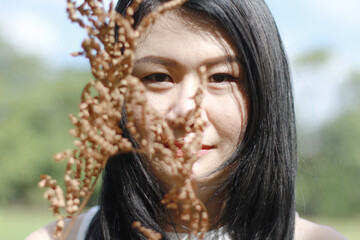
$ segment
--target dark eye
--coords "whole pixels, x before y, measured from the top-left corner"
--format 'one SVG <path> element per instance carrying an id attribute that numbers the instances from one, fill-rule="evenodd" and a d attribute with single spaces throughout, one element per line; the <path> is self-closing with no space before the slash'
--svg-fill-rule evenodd
<path id="1" fill-rule="evenodd" d="M 166 74 L 162 73 L 155 73 L 144 77 L 143 80 L 143 81 L 158 82 L 167 82 L 172 81 L 171 77 Z"/>
<path id="2" fill-rule="evenodd" d="M 210 75 L 210 79 L 209 77 L 210 82 L 219 83 L 226 81 L 232 81 L 236 80 L 236 78 L 228 74 L 215 74 L 211 76 Z"/>

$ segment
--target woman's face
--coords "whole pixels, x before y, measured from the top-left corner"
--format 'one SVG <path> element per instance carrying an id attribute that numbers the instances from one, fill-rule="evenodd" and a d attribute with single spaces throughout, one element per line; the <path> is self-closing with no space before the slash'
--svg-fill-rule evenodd
<path id="1" fill-rule="evenodd" d="M 239 61 L 241 57 L 237 53 L 229 37 L 219 28 L 203 19 L 199 21 L 192 17 L 184 17 L 176 12 L 171 12 L 161 17 L 141 37 L 136 52 L 136 60 L 133 74 L 142 80 L 146 88 L 147 102 L 154 109 L 167 121 L 170 122 L 178 117 L 183 117 L 196 106 L 193 97 L 200 85 L 201 77 L 199 73 L 200 66 L 206 66 L 208 82 L 204 93 L 201 112 L 201 117 L 208 124 L 203 135 L 201 150 L 197 153 L 198 159 L 192 167 L 192 178 L 199 182 L 205 183 L 217 176 L 221 176 L 222 171 L 212 175 L 208 174 L 220 166 L 235 150 L 241 141 L 247 125 L 248 117 L 249 98 L 244 68 Z M 149 161 L 150 169 L 163 184 L 171 184 L 172 174 L 167 165 L 160 159 L 154 156 Z M 142 137 L 150 141 L 150 125 L 142 124 L 141 113 L 135 111 L 136 125 Z M 176 140 L 180 143 L 193 140 L 192 134 L 188 134 L 179 126 L 173 127 Z"/>

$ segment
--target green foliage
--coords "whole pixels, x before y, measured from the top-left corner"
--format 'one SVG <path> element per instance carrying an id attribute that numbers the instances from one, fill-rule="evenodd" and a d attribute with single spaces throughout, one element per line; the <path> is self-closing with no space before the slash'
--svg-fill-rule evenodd
<path id="1" fill-rule="evenodd" d="M 39 201 L 42 195 L 35 195 L 40 174 L 49 174 L 54 175 L 61 180 L 63 175 L 65 164 L 55 164 L 52 159 L 54 153 L 72 147 L 72 140 L 67 131 L 72 127 L 67 117 L 71 113 L 78 113 L 77 107 L 81 94 L 81 90 L 91 77 L 88 71 L 52 71 L 44 69 L 41 63 L 32 57 L 21 57 L 14 51 L 0 43 L 1 56 L 0 61 L 0 124 L 1 128 L 0 141 L 0 150 L 1 154 L 0 167 L 1 171 L 0 178 L 0 203 L 17 202 L 21 203 L 26 202 Z"/>
<path id="2" fill-rule="evenodd" d="M 67 116 L 71 113 L 77 113 L 82 88 L 92 77 L 88 71 L 76 70 L 62 70 L 52 71 L 43 64 L 32 57 L 26 57 L 20 56 L 13 50 L 0 41 L 0 154 L 0 205 L 7 203 L 35 203 L 48 204 L 42 197 L 43 190 L 37 188 L 40 174 L 49 174 L 61 181 L 64 173 L 65 164 L 54 163 L 52 158 L 55 153 L 73 147 L 72 143 L 74 139 L 68 134 L 68 130 L 72 127 Z M 300 158 L 297 191 L 298 212 L 315 215 L 349 215 L 360 211 L 360 188 L 356 186 L 360 181 L 360 150 L 359 146 L 360 126 L 360 110 L 356 107 L 344 108 L 343 114 L 334 121 L 323 126 L 316 132 L 306 133 L 300 129 L 299 160 Z M 346 105 L 350 103 L 359 104 L 360 74 L 353 74 L 351 80 L 344 87 L 344 92 L 347 100 Z M 313 63 L 324 61 L 327 55 L 321 51 L 304 57 L 301 61 Z M 95 203 L 96 195 L 91 202 Z"/>
<path id="3" fill-rule="evenodd" d="M 359 111 L 360 105 L 360 71 L 355 71 L 350 73 L 349 81 L 347 81 L 344 85 L 341 90 L 341 95 L 344 96 L 344 107 L 348 110 Z"/>
<path id="4" fill-rule="evenodd" d="M 298 210 L 309 215 L 323 215 L 346 216 L 360 213 L 360 188 L 357 186 L 360 181 L 360 150 L 359 146 L 360 134 L 360 111 L 349 111 L 344 114 L 334 121 L 324 126 L 317 132 L 304 137 L 300 146 L 301 152 L 306 154 L 301 154 L 300 157 L 298 180 Z"/>
<path id="5" fill-rule="evenodd" d="M 295 64 L 299 67 L 313 67 L 311 68 L 317 67 L 323 64 L 330 59 L 332 55 L 330 50 L 327 48 L 318 48 L 320 49 L 311 50 L 302 55 L 295 59 Z"/>
<path id="6" fill-rule="evenodd" d="M 56 220 L 56 217 L 51 215 L 47 209 L 42 206 L 34 206 L 30 207 L 26 205 L 13 205 L 4 207 L 2 204 L 0 207 L 0 239 L 7 240 L 24 240 L 29 234 L 42 227 Z"/>
<path id="7" fill-rule="evenodd" d="M 297 210 L 301 213 L 307 215 L 344 216 L 355 215 L 360 214 L 360 188 L 357 186 L 360 181 L 360 150 L 359 146 L 360 138 L 360 100 L 359 96 L 360 88 L 360 72 L 356 71 L 346 76 L 348 80 L 340 87 L 341 98 L 335 111 L 339 112 L 337 118 L 310 132 L 305 129 L 299 129 L 299 159 L 297 185 Z M 323 65 L 331 57 L 331 53 L 328 49 L 322 48 L 318 50 L 306 53 L 298 58 L 296 62 L 300 68 L 305 67 L 315 70 Z"/>

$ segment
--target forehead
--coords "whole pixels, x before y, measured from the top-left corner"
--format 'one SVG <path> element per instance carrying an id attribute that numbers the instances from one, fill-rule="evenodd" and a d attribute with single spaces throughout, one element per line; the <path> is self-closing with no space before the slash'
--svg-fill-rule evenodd
<path id="1" fill-rule="evenodd" d="M 219 57 L 216 55 L 224 55 L 237 56 L 234 45 L 230 37 L 223 28 L 213 20 L 205 17 L 199 14 L 195 17 L 195 13 L 184 11 L 179 11 L 173 10 L 160 17 L 141 35 L 136 52 L 137 57 L 146 54 L 160 54 L 171 53 L 172 55 L 176 54 L 180 55 L 188 55 L 205 54 L 208 58 L 215 57 Z"/>

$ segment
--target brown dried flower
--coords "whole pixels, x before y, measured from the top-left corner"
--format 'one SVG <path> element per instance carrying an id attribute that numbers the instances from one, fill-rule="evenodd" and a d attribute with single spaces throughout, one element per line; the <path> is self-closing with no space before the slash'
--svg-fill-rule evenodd
<path id="1" fill-rule="evenodd" d="M 75 56 L 84 55 L 89 61 L 95 80 L 89 82 L 83 90 L 78 115 L 70 115 L 70 120 L 74 126 L 69 133 L 77 139 L 74 141 L 75 149 L 55 154 L 54 159 L 58 162 L 67 159 L 67 163 L 64 178 L 66 189 L 65 193 L 50 176 L 42 175 L 39 187 L 48 188 L 43 196 L 50 201 L 50 208 L 58 219 L 55 231 L 55 236 L 65 238 L 77 216 L 83 209 L 92 193 L 98 179 L 107 162 L 108 158 L 116 154 L 136 151 L 129 140 L 122 135 L 122 131 L 118 125 L 122 117 L 121 112 L 124 105 L 128 119 L 127 128 L 143 148 L 147 148 L 150 153 L 161 152 L 162 160 L 171 167 L 176 180 L 175 186 L 164 197 L 162 202 L 169 210 L 173 210 L 180 215 L 180 219 L 189 223 L 189 233 L 203 237 L 208 228 L 208 216 L 206 208 L 196 196 L 193 182 L 190 177 L 192 165 L 198 158 L 191 153 L 199 150 L 201 146 L 202 134 L 206 126 L 200 115 L 202 95 L 206 82 L 204 66 L 199 70 L 203 77 L 203 81 L 194 98 L 196 107 L 185 117 L 177 119 L 172 125 L 181 124 L 186 133 L 196 133 L 193 141 L 183 145 L 182 150 L 185 156 L 181 158 L 175 158 L 177 149 L 172 128 L 157 112 L 146 105 L 145 88 L 138 78 L 131 75 L 134 63 L 136 44 L 140 34 L 162 14 L 183 4 L 186 0 L 172 0 L 165 3 L 146 17 L 136 30 L 132 26 L 134 22 L 132 16 L 142 0 L 135 0 L 127 9 L 126 15 L 122 16 L 115 11 L 113 1 L 106 12 L 103 0 L 85 0 L 80 4 L 75 1 L 67 0 L 67 10 L 70 20 L 86 30 L 89 36 L 82 42 L 83 51 L 71 54 Z M 154 142 L 148 142 L 140 136 L 134 124 L 133 110 L 134 106 L 141 106 L 147 119 L 151 119 L 151 126 Z M 161 239 L 161 235 L 153 230 L 143 227 L 140 222 L 134 222 L 133 226 L 149 239 Z M 63 234 L 65 216 L 73 218 L 72 223 Z M 60 209 L 64 209 L 67 214 L 62 214 Z M 168 148 L 163 145 L 166 141 Z"/>

